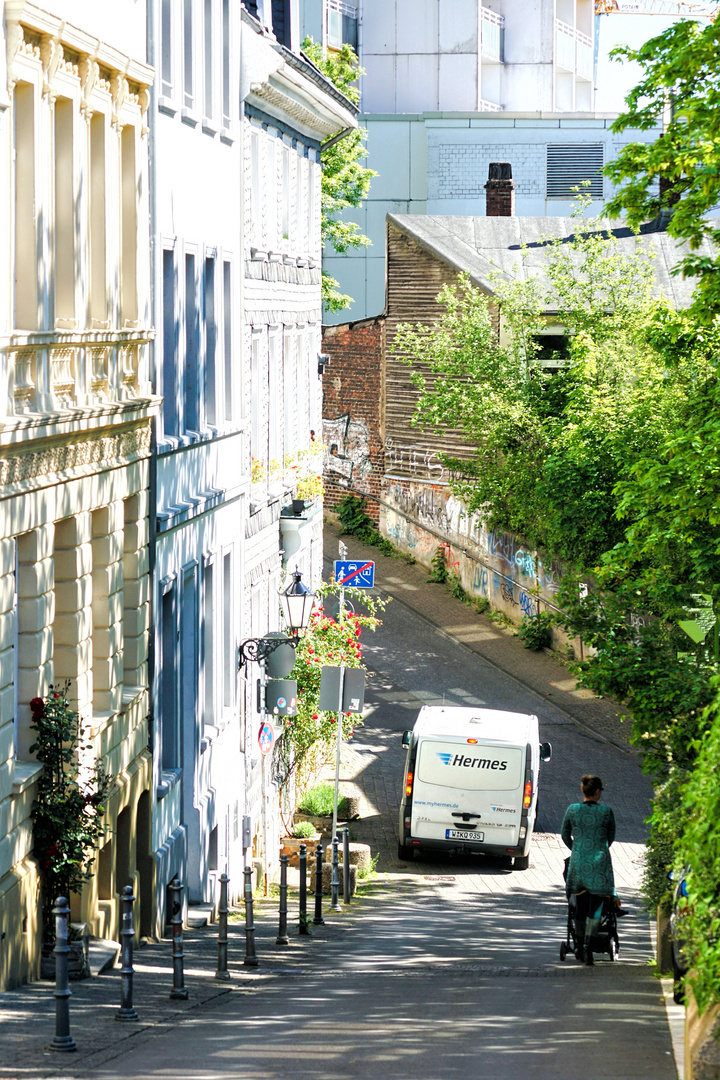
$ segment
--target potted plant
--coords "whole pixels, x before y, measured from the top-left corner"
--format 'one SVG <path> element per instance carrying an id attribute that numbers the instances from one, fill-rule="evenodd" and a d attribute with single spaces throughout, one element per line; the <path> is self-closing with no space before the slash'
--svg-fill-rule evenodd
<path id="1" fill-rule="evenodd" d="M 79 714 L 69 705 L 67 685 L 59 690 L 51 686 L 48 695 L 31 700 L 32 724 L 37 737 L 29 749 L 43 765 L 31 814 L 34 822 L 34 853 L 38 861 L 41 883 L 44 975 L 51 978 L 54 971 L 53 949 L 55 932 L 52 910 L 58 897 L 80 892 L 84 883 L 90 879 L 96 851 L 107 830 L 104 821 L 105 802 L 113 786 L 113 777 L 99 765 L 84 764 L 80 757 L 91 749 L 84 741 Z M 75 952 L 83 952 L 83 942 L 76 939 Z M 87 973 L 81 960 L 79 978 Z M 78 968 L 77 957 L 74 965 L 71 957 L 71 967 Z"/>
<path id="2" fill-rule="evenodd" d="M 322 840 L 322 834 L 316 830 L 315 826 L 310 821 L 299 821 L 294 825 L 292 834 L 284 837 L 282 841 L 282 853 L 289 855 L 289 865 L 299 865 L 299 849 L 302 844 L 306 845 L 309 857 L 313 854 L 317 845 Z"/>

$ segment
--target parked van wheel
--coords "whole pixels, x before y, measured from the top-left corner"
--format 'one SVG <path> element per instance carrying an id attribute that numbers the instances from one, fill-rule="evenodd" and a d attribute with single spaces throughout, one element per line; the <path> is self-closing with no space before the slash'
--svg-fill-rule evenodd
<path id="1" fill-rule="evenodd" d="M 515 857 L 513 863 L 513 869 L 519 871 L 523 871 L 528 869 L 530 864 L 530 859 L 529 854 L 521 857 Z"/>
<path id="2" fill-rule="evenodd" d="M 403 861 L 412 861 L 413 859 L 414 853 L 413 849 L 409 848 L 402 843 L 398 843 L 398 858 Z"/>

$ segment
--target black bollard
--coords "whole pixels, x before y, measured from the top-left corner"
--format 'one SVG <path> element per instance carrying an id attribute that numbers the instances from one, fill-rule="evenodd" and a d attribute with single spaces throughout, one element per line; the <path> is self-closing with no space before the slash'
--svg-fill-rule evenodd
<path id="1" fill-rule="evenodd" d="M 228 938 L 227 934 L 228 918 L 228 888 L 229 878 L 224 872 L 220 877 L 220 895 L 218 909 L 218 962 L 215 978 L 226 981 L 231 978 L 228 969 Z"/>
<path id="2" fill-rule="evenodd" d="M 349 827 L 345 826 L 343 830 L 343 885 L 344 903 L 349 904 L 351 900 L 351 888 L 349 840 Z"/>
<path id="3" fill-rule="evenodd" d="M 337 834 L 332 839 L 332 864 L 331 887 L 331 910 L 341 912 L 342 908 L 339 902 L 339 866 L 338 862 L 339 856 Z"/>
<path id="4" fill-rule="evenodd" d="M 282 945 L 288 945 L 289 941 L 287 930 L 287 880 L 288 858 L 287 854 L 280 854 L 280 891 L 279 914 L 279 929 L 275 944 Z"/>
<path id="5" fill-rule="evenodd" d="M 322 889 L 323 867 L 323 850 L 322 843 L 318 843 L 316 851 L 316 855 L 317 861 L 316 866 L 315 889 L 315 909 L 313 921 L 313 925 L 324 925 L 324 920 L 322 917 Z"/>
<path id="6" fill-rule="evenodd" d="M 183 884 L 176 880 L 170 883 L 169 888 L 173 894 L 172 909 L 172 952 L 173 974 L 173 986 L 169 998 L 184 1000 L 188 999 L 188 991 L 184 984 L 183 920 L 182 909 L 182 894 Z"/>
<path id="7" fill-rule="evenodd" d="M 119 1021 L 138 1021 L 138 1015 L 133 1006 L 133 943 L 134 937 L 133 906 L 135 899 L 131 884 L 123 887 L 122 896 L 122 927 L 121 931 L 122 947 L 121 990 L 121 1006 L 114 1018 Z"/>
<path id="8" fill-rule="evenodd" d="M 299 935 L 306 936 L 310 935 L 309 926 L 309 922 L 307 912 L 307 847 L 303 842 L 299 849 Z"/>
<path id="9" fill-rule="evenodd" d="M 65 897 L 59 897 L 53 910 L 56 930 L 56 942 L 54 950 L 56 966 L 55 981 L 56 1017 L 55 1035 L 49 1048 L 58 1051 L 76 1051 L 77 1047 L 70 1034 L 69 999 L 71 992 L 69 988 L 68 965 L 69 946 L 68 941 L 69 918 L 70 914 L 68 902 Z"/>
<path id="10" fill-rule="evenodd" d="M 253 919 L 252 868 L 247 866 L 244 871 L 244 894 L 245 904 L 246 926 L 245 930 L 246 936 L 246 952 L 244 960 L 244 965 L 253 967 L 258 966 L 258 959 L 255 952 L 255 942 L 254 937 L 255 931 Z"/>

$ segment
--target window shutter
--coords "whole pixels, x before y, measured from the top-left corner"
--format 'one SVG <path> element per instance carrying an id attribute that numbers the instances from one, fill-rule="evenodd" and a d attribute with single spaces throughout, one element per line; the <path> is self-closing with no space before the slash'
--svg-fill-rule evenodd
<path id="1" fill-rule="evenodd" d="M 601 199 L 603 195 L 603 177 L 601 172 L 604 162 L 604 144 L 588 144 L 578 143 L 566 145 L 547 145 L 547 198 L 573 199 L 574 195 L 572 188 L 579 186 L 583 181 L 590 180 L 590 187 L 583 189 L 593 198 Z"/>

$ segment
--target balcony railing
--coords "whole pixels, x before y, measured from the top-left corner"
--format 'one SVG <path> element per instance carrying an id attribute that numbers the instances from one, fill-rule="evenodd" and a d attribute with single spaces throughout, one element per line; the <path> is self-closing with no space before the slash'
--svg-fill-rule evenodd
<path id="1" fill-rule="evenodd" d="M 328 46 L 339 49 L 345 42 L 357 49 L 357 8 L 343 0 L 327 0 L 327 42 Z"/>
<path id="2" fill-rule="evenodd" d="M 593 51 L 591 38 L 561 20 L 556 19 L 556 63 L 560 67 L 587 80 L 593 80 Z"/>
<path id="3" fill-rule="evenodd" d="M 503 111 L 503 106 L 493 102 L 481 98 L 478 103 L 478 111 L 483 112 L 498 112 Z"/>
<path id="4" fill-rule="evenodd" d="M 151 395 L 152 391 L 147 375 L 146 351 L 152 334 L 146 331 L 126 330 L 111 332 L 95 331 L 84 333 L 34 333 L 16 335 L 0 346 L 0 360 L 4 360 L 6 380 L 0 379 L 0 415 L 5 416 L 51 413 L 130 400 Z"/>
<path id="5" fill-rule="evenodd" d="M 505 22 L 504 17 L 482 6 L 481 11 L 481 56 L 485 62 L 504 63 L 504 30 Z"/>

